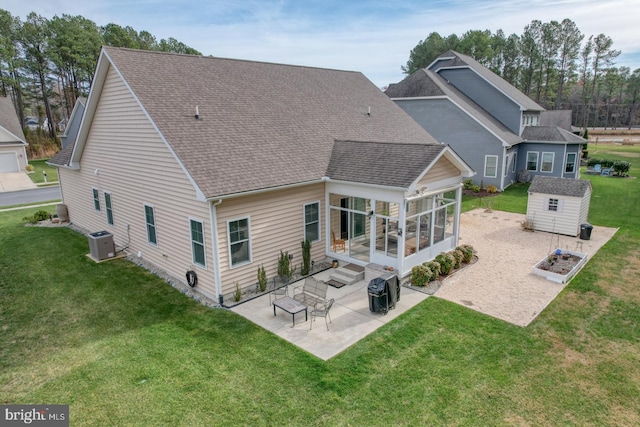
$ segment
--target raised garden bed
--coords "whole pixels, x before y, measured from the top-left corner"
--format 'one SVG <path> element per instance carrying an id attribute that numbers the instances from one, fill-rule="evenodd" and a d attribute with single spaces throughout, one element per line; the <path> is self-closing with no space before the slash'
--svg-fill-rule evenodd
<path id="1" fill-rule="evenodd" d="M 587 261 L 588 257 L 586 253 L 582 253 L 558 249 L 543 259 L 532 268 L 532 273 L 543 277 L 551 281 L 558 283 L 567 283 L 584 265 Z"/>

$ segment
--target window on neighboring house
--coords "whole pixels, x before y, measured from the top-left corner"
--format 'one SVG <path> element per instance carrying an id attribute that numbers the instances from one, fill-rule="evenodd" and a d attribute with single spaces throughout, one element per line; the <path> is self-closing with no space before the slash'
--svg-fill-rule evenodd
<path id="1" fill-rule="evenodd" d="M 514 170 L 515 168 L 513 164 L 515 160 L 515 153 L 509 153 L 508 155 L 507 153 L 506 164 L 504 170 L 504 177 L 508 177 L 507 176 L 510 171 L 513 172 L 513 168 Z"/>
<path id="2" fill-rule="evenodd" d="M 541 168 L 541 172 L 553 172 L 554 153 L 548 152 L 543 152 L 542 155 Z"/>
<path id="3" fill-rule="evenodd" d="M 107 223 L 110 225 L 114 225 L 114 221 L 111 197 L 110 193 L 104 192 L 105 204 L 106 213 L 107 219 Z"/>
<path id="4" fill-rule="evenodd" d="M 515 155 L 514 156 L 512 164 L 512 173 L 514 173 L 516 172 L 517 164 L 517 152 L 513 154 Z"/>
<path id="5" fill-rule="evenodd" d="M 535 152 L 528 152 L 527 155 L 527 170 L 530 171 L 537 171 L 538 159 L 539 153 Z"/>
<path id="6" fill-rule="evenodd" d="M 203 223 L 199 221 L 191 219 L 190 222 L 191 246 L 192 246 L 192 259 L 194 264 L 202 267 L 206 267 L 205 249 L 204 232 Z"/>
<path id="7" fill-rule="evenodd" d="M 92 189 L 93 195 L 94 208 L 96 211 L 100 211 L 101 209 L 100 202 L 99 193 L 98 189 L 94 189 L 96 188 Z"/>
<path id="8" fill-rule="evenodd" d="M 229 246 L 229 250 L 231 261 L 231 265 L 232 267 L 250 262 L 250 242 L 249 238 L 250 234 L 249 225 L 249 219 L 247 218 L 240 219 L 228 222 Z"/>
<path id="9" fill-rule="evenodd" d="M 155 214 L 154 207 L 148 205 L 144 205 L 147 236 L 148 243 L 153 245 L 157 245 L 156 225 L 155 220 Z"/>
<path id="10" fill-rule="evenodd" d="M 574 173 L 575 171 L 575 166 L 577 157 L 577 153 L 567 153 L 567 157 L 565 167 L 565 173 Z"/>
<path id="11" fill-rule="evenodd" d="M 490 155 L 486 155 L 485 158 L 485 167 L 484 176 L 493 178 L 497 177 L 497 170 L 498 156 Z"/>
<path id="12" fill-rule="evenodd" d="M 320 240 L 320 229 L 319 210 L 320 202 L 315 202 L 304 205 L 304 227 L 305 225 L 304 236 L 305 240 L 309 240 L 311 242 L 315 242 Z"/>

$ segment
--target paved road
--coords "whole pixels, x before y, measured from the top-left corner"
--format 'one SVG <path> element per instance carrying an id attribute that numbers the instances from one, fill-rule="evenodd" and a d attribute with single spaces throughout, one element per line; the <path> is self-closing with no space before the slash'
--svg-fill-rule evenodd
<path id="1" fill-rule="evenodd" d="M 6 206 L 35 203 L 59 200 L 62 198 L 59 185 L 54 187 L 47 187 L 29 190 L 0 193 L 0 207 Z"/>

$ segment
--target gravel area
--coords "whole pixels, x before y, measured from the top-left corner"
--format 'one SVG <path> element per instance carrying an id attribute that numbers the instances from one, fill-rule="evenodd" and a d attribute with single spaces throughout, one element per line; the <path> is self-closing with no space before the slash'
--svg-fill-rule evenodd
<path id="1" fill-rule="evenodd" d="M 475 310 L 520 326 L 527 326 L 562 290 L 566 285 L 547 280 L 531 273 L 533 267 L 557 248 L 584 253 L 590 258 L 616 233 L 617 229 L 597 226 L 593 227 L 590 240 L 581 240 L 577 237 L 567 236 L 538 231 L 532 232 L 524 231 L 521 227 L 521 222 L 525 219 L 525 215 L 499 211 L 485 212 L 482 208 L 461 214 L 460 235 L 460 244 L 471 244 L 477 252 L 478 261 L 445 280 L 434 296 L 463 305 Z"/>

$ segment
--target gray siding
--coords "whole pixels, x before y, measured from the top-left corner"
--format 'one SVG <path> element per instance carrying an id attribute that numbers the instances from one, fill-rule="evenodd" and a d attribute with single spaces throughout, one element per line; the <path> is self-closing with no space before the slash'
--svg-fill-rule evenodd
<path id="1" fill-rule="evenodd" d="M 438 71 L 438 74 L 448 80 L 459 90 L 492 115 L 510 129 L 514 134 L 520 135 L 521 112 L 518 105 L 470 69 L 457 69 L 451 70 L 443 69 Z"/>
<path id="2" fill-rule="evenodd" d="M 477 172 L 473 179 L 480 185 L 481 180 L 484 185 L 494 185 L 501 190 L 501 172 L 503 168 L 503 150 L 502 143 L 490 132 L 477 121 L 461 110 L 448 99 L 396 99 L 396 103 L 426 130 L 440 142 L 450 146 Z M 486 155 L 493 155 L 498 156 L 497 174 L 495 178 L 484 176 Z"/>
<path id="3" fill-rule="evenodd" d="M 527 152 L 534 152 L 538 153 L 537 171 L 528 171 L 531 181 L 535 175 L 549 176 L 571 178 L 578 177 L 564 174 L 566 157 L 565 152 L 567 145 L 565 144 L 549 144 L 532 142 L 519 144 L 518 160 L 517 167 L 518 172 L 527 170 Z M 553 153 L 553 168 L 551 172 L 541 172 L 541 165 L 543 157 L 543 153 Z M 575 168 L 579 170 L 579 161 Z"/>

